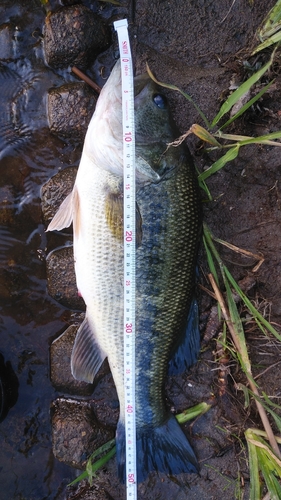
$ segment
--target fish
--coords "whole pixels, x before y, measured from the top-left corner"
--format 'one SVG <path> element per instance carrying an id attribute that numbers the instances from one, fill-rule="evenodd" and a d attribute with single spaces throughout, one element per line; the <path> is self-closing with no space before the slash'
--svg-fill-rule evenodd
<path id="1" fill-rule="evenodd" d="M 134 78 L 135 137 L 136 153 L 136 274 L 135 397 L 137 472 L 137 481 L 142 482 L 152 470 L 172 475 L 184 472 L 198 472 L 198 463 L 194 452 L 187 438 L 174 417 L 166 408 L 164 386 L 167 375 L 182 372 L 196 362 L 200 348 L 200 334 L 198 326 L 198 307 L 195 294 L 196 272 L 202 225 L 200 194 L 194 166 L 188 148 L 184 145 L 166 147 L 180 135 L 172 118 L 166 95 L 145 73 Z M 71 357 L 72 374 L 77 379 L 92 383 L 103 361 L 107 357 L 117 390 L 120 406 L 120 415 L 116 432 L 116 448 L 119 479 L 125 481 L 125 403 L 124 399 L 123 306 L 124 301 L 123 280 L 124 251 L 123 236 L 123 153 L 122 130 L 121 66 L 118 60 L 101 92 L 86 134 L 81 160 L 73 190 L 63 202 L 47 230 L 59 230 L 73 223 L 73 246 L 77 287 L 86 304 L 85 318 L 78 330 Z"/>

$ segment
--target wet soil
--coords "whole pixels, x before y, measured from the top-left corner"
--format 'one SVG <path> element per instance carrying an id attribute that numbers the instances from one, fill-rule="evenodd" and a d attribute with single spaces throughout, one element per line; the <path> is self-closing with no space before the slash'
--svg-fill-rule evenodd
<path id="1" fill-rule="evenodd" d="M 50 407 L 56 398 L 65 394 L 55 391 L 50 381 L 49 350 L 52 341 L 75 322 L 76 314 L 51 298 L 47 292 L 45 255 L 63 242 L 56 234 L 46 234 L 41 212 L 40 189 L 45 182 L 59 171 L 79 163 L 82 144 L 49 133 L 46 106 L 48 90 L 76 80 L 69 69 L 55 70 L 46 65 L 43 52 L 42 37 L 46 13 L 39 0 L 26 1 L 2 0 L 0 14 L 1 59 L 0 76 L 0 282 L 1 340 L 0 351 L 20 384 L 14 384 L 18 399 L 13 399 L 7 416 L 0 424 L 1 445 L 0 456 L 1 495 L 2 500 L 45 499 L 125 499 L 125 491 L 116 478 L 116 466 L 114 458 L 94 481 L 91 489 L 83 483 L 78 490 L 65 487 L 78 472 L 55 459 L 52 452 Z M 119 17 L 128 17 L 137 74 L 144 70 L 146 61 L 160 80 L 176 84 L 189 93 L 210 120 L 215 116 L 223 99 L 228 95 L 230 83 L 234 74 L 237 81 L 246 77 L 242 61 L 249 60 L 252 65 L 267 60 L 269 54 L 250 59 L 249 48 L 255 43 L 255 32 L 274 1 L 254 0 L 253 5 L 247 0 L 226 1 L 142 0 L 121 7 L 85 0 L 83 4 L 102 16 L 109 25 Z M 139 499 L 219 499 L 240 498 L 238 491 L 247 499 L 249 492 L 249 475 L 242 434 L 247 426 L 261 426 L 253 404 L 245 409 L 243 395 L 237 388 L 237 383 L 246 381 L 234 362 L 229 361 L 229 375 L 225 374 L 223 386 L 219 378 L 223 368 L 216 362 L 216 339 L 210 340 L 205 330 L 207 314 L 213 303 L 202 291 L 200 299 L 202 322 L 202 349 L 199 362 L 191 371 L 167 381 L 167 403 L 176 413 L 203 400 L 212 403 L 212 409 L 202 417 L 184 428 L 197 455 L 201 468 L 201 475 L 182 475 L 174 478 L 153 474 L 139 487 Z M 265 261 L 256 273 L 251 272 L 255 262 L 220 247 L 221 254 L 237 280 L 254 276 L 254 284 L 249 293 L 256 306 L 279 328 L 281 313 L 280 297 L 281 285 L 279 239 L 281 220 L 279 184 L 281 173 L 280 149 L 267 146 L 251 146 L 241 151 L 238 158 L 210 179 L 208 185 L 215 201 L 204 203 L 205 219 L 216 236 L 233 244 L 264 256 Z M 265 337 L 255 329 L 251 320 L 242 310 L 254 376 L 258 376 L 260 386 L 275 402 L 280 402 L 280 344 L 270 337 Z M 280 129 L 280 63 L 278 54 L 270 77 L 277 77 L 272 91 L 266 94 L 258 107 L 251 108 L 230 130 L 234 133 L 257 136 Z M 177 93 L 169 93 L 173 114 L 182 133 L 194 123 L 202 124 L 194 108 Z M 116 38 L 111 29 L 112 45 L 99 55 L 87 71 L 101 87 L 110 71 L 116 56 Z M 209 167 L 216 157 L 214 153 L 206 153 L 197 139 L 190 138 L 188 142 L 199 170 Z M 53 11 L 62 4 L 54 0 L 48 4 Z M 106 393 L 112 381 L 108 376 L 103 383 Z M 207 269 L 202 252 L 202 271 Z M 66 233 L 64 243 L 68 245 L 70 238 Z M 99 398 L 102 386 L 96 387 Z"/>

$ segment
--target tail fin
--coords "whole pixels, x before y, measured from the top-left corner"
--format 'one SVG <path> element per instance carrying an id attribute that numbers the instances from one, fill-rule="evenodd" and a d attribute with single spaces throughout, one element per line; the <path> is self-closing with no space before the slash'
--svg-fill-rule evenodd
<path id="1" fill-rule="evenodd" d="M 185 435 L 174 417 L 172 415 L 162 426 L 139 431 L 137 431 L 137 481 L 142 482 L 147 476 L 149 472 L 154 471 L 162 472 L 172 475 L 182 473 L 198 473 L 199 467 L 196 457 Z M 117 426 L 116 441 L 118 473 L 121 482 L 125 482 L 126 469 L 125 456 L 125 433 L 124 424 L 119 421 Z"/>

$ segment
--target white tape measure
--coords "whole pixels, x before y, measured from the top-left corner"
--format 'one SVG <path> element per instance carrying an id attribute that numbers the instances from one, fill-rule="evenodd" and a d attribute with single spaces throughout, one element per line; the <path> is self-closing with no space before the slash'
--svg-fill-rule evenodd
<path id="1" fill-rule="evenodd" d="M 134 88 L 132 59 L 129 40 L 127 18 L 113 23 L 118 35 L 122 77 L 122 109 L 123 131 L 123 175 L 124 181 L 123 185 L 124 211 L 123 217 L 124 223 L 124 379 L 125 401 L 125 425 L 126 447 L 126 483 L 127 499 L 133 500 L 137 499 L 136 443 L 135 406 L 135 287 L 136 225 L 135 168 L 135 142 L 134 119 Z"/>

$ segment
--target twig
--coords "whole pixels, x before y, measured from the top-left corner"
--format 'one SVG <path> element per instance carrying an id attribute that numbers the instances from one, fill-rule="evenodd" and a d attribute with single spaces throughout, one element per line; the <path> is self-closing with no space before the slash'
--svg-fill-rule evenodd
<path id="1" fill-rule="evenodd" d="M 73 73 L 77 75 L 78 77 L 84 81 L 89 85 L 99 94 L 100 94 L 101 90 L 101 88 L 90 78 L 75 66 L 74 65 L 71 69 Z"/>
<path id="2" fill-rule="evenodd" d="M 233 0 L 233 1 L 227 13 L 220 23 L 221 24 L 225 21 L 231 11 L 234 4 L 236 0 Z"/>
<path id="3" fill-rule="evenodd" d="M 277 362 L 272 365 L 271 365 L 264 370 L 254 377 L 254 381 L 255 380 L 266 373 L 268 371 L 276 366 L 281 363 L 281 361 L 279 361 Z"/>
<path id="4" fill-rule="evenodd" d="M 225 246 L 235 252 L 248 257 L 251 257 L 258 261 L 257 265 L 253 268 L 252 272 L 256 272 L 260 267 L 264 261 L 266 259 L 262 256 L 264 255 L 256 254 L 255 254 L 247 250 L 238 247 L 218 238 L 213 237 L 213 239 L 222 245 Z"/>
<path id="5" fill-rule="evenodd" d="M 214 279 L 212 274 L 208 274 L 208 277 L 213 288 L 216 298 L 220 305 L 222 312 L 227 324 L 228 328 L 230 332 L 235 346 L 240 356 L 242 355 L 239 340 L 236 333 L 234 326 L 231 320 L 230 314 L 224 299 Z M 267 416 L 265 411 L 261 403 L 255 398 L 256 405 L 265 430 L 267 434 L 270 444 L 276 455 L 281 459 L 281 454 Z M 260 398 L 258 390 L 253 380 L 252 375 L 248 368 L 246 374 L 251 389 L 254 394 Z"/>

